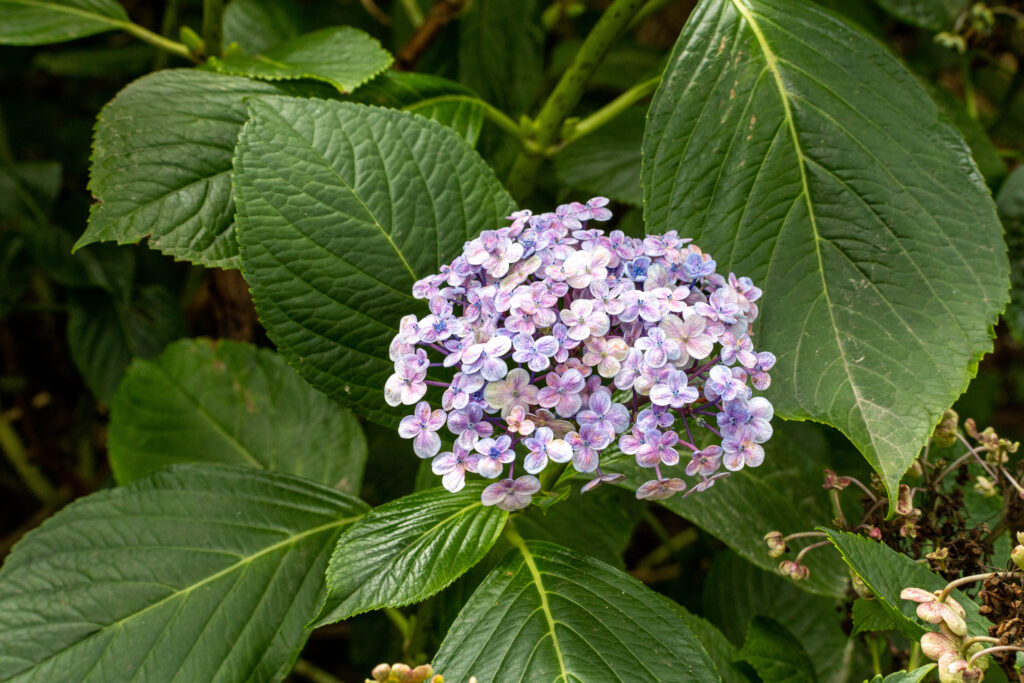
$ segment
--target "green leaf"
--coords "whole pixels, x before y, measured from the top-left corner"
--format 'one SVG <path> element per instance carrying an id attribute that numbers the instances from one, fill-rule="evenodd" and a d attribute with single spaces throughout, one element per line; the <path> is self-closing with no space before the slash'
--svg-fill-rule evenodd
<path id="1" fill-rule="evenodd" d="M 143 77 L 130 84 L 102 109 L 96 126 L 89 188 L 99 202 L 92 207 L 87 228 L 75 248 L 100 241 L 137 242 L 148 237 L 150 246 L 172 257 L 212 267 L 238 268 L 238 251 L 234 233 L 231 188 L 231 161 L 235 142 L 247 115 L 244 98 L 282 92 L 275 85 L 197 70 L 163 70 Z"/>
<path id="2" fill-rule="evenodd" d="M 286 41 L 255 55 L 248 55 L 237 52 L 218 58 L 211 58 L 210 62 L 219 72 L 266 80 L 311 79 L 327 82 L 342 92 L 350 92 L 391 65 L 393 57 L 379 45 L 378 41 L 359 29 L 342 26 L 321 29 Z"/>
<path id="3" fill-rule="evenodd" d="M 578 486 L 574 486 L 569 498 L 545 509 L 533 504 L 516 517 L 516 527 L 523 537 L 530 540 L 545 540 L 587 554 L 620 569 L 624 568 L 621 555 L 626 549 L 643 508 L 631 493 L 616 487 L 604 486 L 582 495 Z"/>
<path id="4" fill-rule="evenodd" d="M 301 24 L 301 14 L 297 5 L 290 0 L 232 0 L 226 7 L 223 18 L 223 38 L 225 46 L 235 42 L 247 53 L 252 54 L 260 52 L 299 35 Z"/>
<path id="5" fill-rule="evenodd" d="M 837 611 L 837 598 L 814 595 L 801 589 L 797 583 L 774 572 L 763 571 L 732 552 L 724 552 L 716 556 L 702 592 L 702 613 L 722 630 L 723 634 L 737 645 L 742 644 L 752 619 L 765 616 L 776 622 L 795 637 L 811 663 L 818 680 L 845 683 L 849 674 L 848 639 L 841 626 L 846 613 Z M 832 554 L 826 547 L 811 553 Z"/>
<path id="6" fill-rule="evenodd" d="M 471 88 L 499 109 L 514 118 L 525 112 L 533 101 L 543 80 L 543 54 L 544 38 L 539 17 L 539 3 L 535 0 L 475 0 L 458 23 L 458 63 L 459 81 Z"/>
<path id="7" fill-rule="evenodd" d="M 738 649 L 711 623 L 690 613 L 679 605 L 676 610 L 707 652 L 715 667 L 722 678 L 723 683 L 750 683 L 750 679 L 746 676 L 735 663 L 737 657 Z"/>
<path id="8" fill-rule="evenodd" d="M 629 576 L 597 560 L 546 542 L 518 543 L 517 550 L 509 553 L 481 584 L 459 614 L 434 659 L 434 668 L 448 680 L 463 681 L 474 675 L 480 680 L 595 681 L 622 680 L 685 681 L 717 681 L 721 680 L 703 647 L 670 602 Z"/>
<path id="9" fill-rule="evenodd" d="M 52 204 L 61 186 L 61 163 L 54 161 L 32 161 L 0 166 L 0 218 L 12 218 L 27 219 L 38 222 L 41 218 L 37 211 L 46 212 Z"/>
<path id="10" fill-rule="evenodd" d="M 294 474 L 357 496 L 367 455 L 367 443 L 356 417 L 304 382 L 276 353 L 238 342 L 190 339 L 172 343 L 158 358 L 133 362 L 112 400 L 108 447 L 112 470 L 121 485 L 177 462 L 214 462 L 250 466 L 274 472 Z"/>
<path id="11" fill-rule="evenodd" d="M 391 427 L 410 409 L 385 405 L 383 387 L 394 369 L 387 352 L 402 316 L 427 310 L 410 295 L 414 281 L 434 272 L 460 252 L 465 241 L 484 229 L 496 227 L 515 205 L 485 164 L 454 131 L 418 116 L 355 104 L 283 98 L 262 98 L 251 103 L 252 117 L 240 136 L 235 161 L 235 188 L 243 269 L 265 328 L 284 356 L 312 384 L 361 415 Z"/>
<path id="12" fill-rule="evenodd" d="M 639 207 L 643 205 L 643 197 L 640 183 L 641 171 L 641 145 L 646 115 L 646 107 L 633 107 L 622 114 L 611 123 L 584 137 L 566 146 L 555 158 L 556 171 L 561 182 L 592 195 L 606 196 L 614 200 Z"/>
<path id="13" fill-rule="evenodd" d="M 985 127 L 977 120 L 971 117 L 964 103 L 944 87 L 920 78 L 919 81 L 936 104 L 940 111 L 947 116 L 963 136 L 980 171 L 988 184 L 994 187 L 1006 177 L 1007 169 Z"/>
<path id="14" fill-rule="evenodd" d="M 900 592 L 906 587 L 916 587 L 931 591 L 943 589 L 947 584 L 945 580 L 905 555 L 894 550 L 885 545 L 854 534 L 825 529 L 827 533 L 847 564 L 864 582 L 903 633 L 914 641 L 930 628 L 916 619 L 916 602 L 899 599 Z M 969 631 L 973 633 L 986 633 L 991 624 L 978 613 L 978 605 L 955 588 L 950 595 L 964 608 Z"/>
<path id="15" fill-rule="evenodd" d="M 957 15 L 968 4 L 963 0 L 874 0 L 877 4 L 891 14 L 908 23 L 934 31 L 942 31 L 951 28 Z"/>
<path id="16" fill-rule="evenodd" d="M 902 671 L 887 675 L 883 680 L 882 675 L 877 675 L 872 679 L 871 683 L 918 683 L 926 677 L 937 665 L 933 663 L 910 671 Z"/>
<path id="17" fill-rule="evenodd" d="M 863 632 L 886 631 L 897 629 L 898 625 L 880 601 L 875 599 L 869 600 L 862 598 L 857 598 L 854 602 L 852 610 L 853 628 L 851 632 L 851 637 Z"/>
<path id="18" fill-rule="evenodd" d="M 434 120 L 456 131 L 471 145 L 475 145 L 483 125 L 483 102 L 472 90 L 456 82 L 429 74 L 405 72 L 387 71 L 356 90 L 351 99 L 358 102 L 400 109 Z"/>
<path id="19" fill-rule="evenodd" d="M 1005 312 L 1005 319 L 1010 330 L 1018 341 L 1024 340 L 1024 165 L 1014 170 L 1005 180 L 996 195 L 998 210 L 1004 226 L 1012 264 L 1011 273 L 1012 293 L 1011 300 Z"/>
<path id="20" fill-rule="evenodd" d="M 778 355 L 769 396 L 781 417 L 822 421 L 842 429 L 881 475 L 892 499 L 899 482 L 943 412 L 966 387 L 982 355 L 991 348 L 991 329 L 1006 300 L 1008 270 L 1004 245 L 991 198 L 963 140 L 901 64 L 870 37 L 810 3 L 794 0 L 704 0 L 687 22 L 651 106 L 644 144 L 645 219 L 650 233 L 679 228 L 717 259 L 719 272 L 750 276 L 764 291 L 756 333 L 759 347 Z"/>
<path id="21" fill-rule="evenodd" d="M 817 680 L 811 661 L 801 643 L 785 626 L 770 618 L 758 616 L 751 620 L 743 647 L 738 654 L 739 659 L 751 665 L 762 679 L 774 683 L 805 683 Z"/>
<path id="22" fill-rule="evenodd" d="M 123 27 L 128 21 L 128 16 L 122 6 L 115 0 L 0 0 L 0 44 L 15 45 L 37 45 L 67 41 Z"/>
<path id="23" fill-rule="evenodd" d="M 485 484 L 472 481 L 458 495 L 439 488 L 417 493 L 392 501 L 374 509 L 342 536 L 334 550 L 327 571 L 327 597 L 316 620 L 318 626 L 346 619 L 359 613 L 384 607 L 397 607 L 421 601 L 439 592 L 481 560 L 497 539 L 509 514 L 495 507 L 485 507 L 479 499 Z"/>
<path id="24" fill-rule="evenodd" d="M 184 319 L 173 297 L 162 287 L 150 284 L 135 291 L 127 301 L 98 289 L 91 289 L 69 292 L 68 341 L 72 358 L 95 396 L 105 402 L 110 401 L 121 379 L 133 358 L 148 358 L 159 354 L 168 343 L 186 333 Z"/>
<path id="25" fill-rule="evenodd" d="M 0 572 L 0 678 L 6 681 L 68 681 L 160 680 L 213 681 L 280 680 L 290 668 L 309 633 L 306 624 L 320 597 L 329 550 L 340 530 L 363 514 L 368 507 L 355 498 L 298 478 L 246 468 L 209 465 L 189 465 L 170 468 L 125 487 L 99 492 L 72 503 L 16 544 Z"/>

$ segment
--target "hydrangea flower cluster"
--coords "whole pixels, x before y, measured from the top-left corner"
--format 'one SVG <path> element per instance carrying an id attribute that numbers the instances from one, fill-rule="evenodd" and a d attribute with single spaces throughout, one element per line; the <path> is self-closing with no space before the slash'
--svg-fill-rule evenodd
<path id="1" fill-rule="evenodd" d="M 384 389 L 388 404 L 416 406 L 398 428 L 420 458 L 432 458 L 432 468 L 450 492 L 462 489 L 467 472 L 498 481 L 485 489 L 482 503 L 513 511 L 527 506 L 542 486 L 535 476 L 552 463 L 568 463 L 579 472 L 594 475 L 583 491 L 624 477 L 601 470 L 601 454 L 614 445 L 655 476 L 637 489 L 638 499 L 663 499 L 688 489 L 685 480 L 663 472 L 682 463 L 685 474 L 698 480 L 684 495 L 707 489 L 729 472 L 762 464 L 764 443 L 772 436 L 772 404 L 752 391 L 768 388 L 775 355 L 754 350 L 750 334 L 761 292 L 748 278 L 716 273 L 716 261 L 674 231 L 641 239 L 589 227 L 612 218 L 605 197 L 586 202 L 561 205 L 552 213 L 514 212 L 509 226 L 487 231 L 465 244 L 462 255 L 413 286 L 413 295 L 429 303 L 429 316 L 405 315 L 389 350 L 395 369 Z M 443 389 L 439 409 L 422 400 L 431 386 Z M 446 427 L 455 441 L 451 451 L 441 452 L 440 430 Z M 698 446 L 697 429 L 710 430 L 715 445 Z"/>

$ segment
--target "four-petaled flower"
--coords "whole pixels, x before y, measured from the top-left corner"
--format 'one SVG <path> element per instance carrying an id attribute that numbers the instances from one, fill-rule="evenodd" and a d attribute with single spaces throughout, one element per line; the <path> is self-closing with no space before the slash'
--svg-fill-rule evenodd
<path id="1" fill-rule="evenodd" d="M 603 450 L 612 440 L 607 432 L 592 425 L 585 425 L 577 432 L 570 432 L 565 440 L 573 449 L 572 464 L 575 469 L 580 472 L 592 472 L 597 469 L 599 455 L 599 451 Z"/>
<path id="2" fill-rule="evenodd" d="M 569 309 L 560 311 L 561 321 L 568 327 L 568 338 L 581 342 L 591 336 L 603 336 L 609 331 L 610 323 L 608 315 L 602 311 L 595 310 L 593 300 L 587 299 L 578 299 L 571 303 Z"/>
<path id="3" fill-rule="evenodd" d="M 551 429 L 547 427 L 541 427 L 536 430 L 534 437 L 523 439 L 523 443 L 529 452 L 524 460 L 524 466 L 527 472 L 536 474 L 545 468 L 548 460 L 559 463 L 565 463 L 571 460 L 573 455 L 572 447 L 564 440 L 556 438 Z"/>
<path id="4" fill-rule="evenodd" d="M 682 408 L 687 404 L 694 403 L 699 397 L 699 391 L 694 387 L 688 386 L 688 379 L 686 373 L 681 371 L 671 371 L 663 383 L 657 384 L 650 389 L 650 397 L 653 404 L 657 406 L 664 406 L 678 409 Z"/>
<path id="5" fill-rule="evenodd" d="M 561 374 L 555 372 L 549 373 L 545 376 L 546 387 L 541 389 L 538 394 L 538 404 L 545 408 L 554 408 L 558 416 L 567 417 L 575 415 L 582 405 L 582 399 L 580 395 L 584 388 L 585 382 L 583 375 L 575 369 L 569 369 Z"/>
<path id="6" fill-rule="evenodd" d="M 614 402 L 609 391 L 603 389 L 594 392 L 589 398 L 588 403 L 589 409 L 580 411 L 577 415 L 577 420 L 582 427 L 590 425 L 607 433 L 610 439 L 614 439 L 615 435 L 626 430 L 629 425 L 629 410 L 622 404 Z"/>
<path id="7" fill-rule="evenodd" d="M 431 461 L 431 468 L 434 474 L 442 475 L 442 485 L 451 492 L 458 492 L 465 486 L 465 472 L 477 472 L 478 455 L 456 444 L 451 452 L 440 453 Z"/>
<path id="8" fill-rule="evenodd" d="M 501 410 L 501 417 L 507 417 L 512 409 L 518 406 L 526 409 L 538 403 L 538 388 L 530 383 L 530 376 L 528 372 L 520 368 L 516 368 L 508 372 L 503 380 L 489 383 L 484 390 L 484 398 L 491 408 Z"/>
<path id="9" fill-rule="evenodd" d="M 477 470 L 480 475 L 489 478 L 494 478 L 500 475 L 504 464 L 514 461 L 514 453 L 511 449 L 511 438 L 505 434 L 496 439 L 488 438 L 478 440 L 475 445 L 475 449 L 480 455 L 477 465 Z"/>
<path id="10" fill-rule="evenodd" d="M 441 440 L 437 432 L 446 422 L 446 413 L 441 409 L 430 411 L 430 405 L 425 401 L 421 401 L 416 405 L 413 415 L 404 417 L 401 421 L 398 430 L 401 437 L 407 439 L 413 439 L 413 447 L 415 454 L 422 458 L 430 458 L 437 454 L 441 445 Z"/>
<path id="11" fill-rule="evenodd" d="M 644 435 L 644 442 L 639 447 L 635 455 L 637 463 L 643 467 L 651 468 L 661 464 L 672 466 L 679 462 L 679 454 L 673 447 L 679 440 L 678 433 L 671 431 L 661 432 L 657 430 L 651 430 Z"/>
<path id="12" fill-rule="evenodd" d="M 683 480 L 676 478 L 666 478 L 668 479 L 653 480 L 647 481 L 639 487 L 636 492 L 636 498 L 639 500 L 660 500 L 668 498 L 682 491 L 686 488 L 686 484 Z"/>

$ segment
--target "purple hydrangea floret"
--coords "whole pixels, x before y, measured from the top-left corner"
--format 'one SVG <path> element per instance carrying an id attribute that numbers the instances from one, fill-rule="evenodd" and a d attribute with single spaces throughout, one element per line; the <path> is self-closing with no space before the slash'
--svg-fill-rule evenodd
<path id="1" fill-rule="evenodd" d="M 767 399 L 753 394 L 769 387 L 775 355 L 755 349 L 750 334 L 761 292 L 749 278 L 718 274 L 716 261 L 675 231 L 639 239 L 590 227 L 591 222 L 611 219 L 607 198 L 598 197 L 537 215 L 525 210 L 509 215 L 510 225 L 485 232 L 465 244 L 462 254 L 413 286 L 413 296 L 428 301 L 429 315 L 403 317 L 389 351 L 395 370 L 384 387 L 388 404 L 416 406 L 413 414 L 403 419 L 399 435 L 412 440 L 416 456 L 433 459 L 432 468 L 451 492 L 462 490 L 467 473 L 494 480 L 481 497 L 484 504 L 511 510 L 524 508 L 541 488 L 536 475 L 557 462 L 593 477 L 582 490 L 623 479 L 623 475 L 602 471 L 602 462 L 630 456 L 655 476 L 638 487 L 637 498 L 655 500 L 702 491 L 732 471 L 761 464 L 774 410 Z M 441 452 L 440 428 L 447 427 L 452 450 Z M 670 470 L 694 479 L 690 487 Z M 426 399 L 436 390 L 436 410 Z M 517 465 L 528 473 L 515 477 Z"/>

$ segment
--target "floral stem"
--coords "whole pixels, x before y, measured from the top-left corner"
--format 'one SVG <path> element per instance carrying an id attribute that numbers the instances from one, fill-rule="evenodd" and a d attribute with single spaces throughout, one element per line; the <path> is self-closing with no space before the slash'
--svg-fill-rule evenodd
<path id="1" fill-rule="evenodd" d="M 27 450 L 17 433 L 11 425 L 8 418 L 8 414 L 0 415 L 0 450 L 17 473 L 27 488 L 42 502 L 55 507 L 61 503 L 61 495 L 50 483 L 43 474 L 30 460 Z"/>
<path id="2" fill-rule="evenodd" d="M 193 61 L 198 61 L 185 45 L 176 41 L 169 39 L 130 21 L 114 21 L 113 24 L 128 33 L 143 41 L 177 56 Z"/>
<path id="3" fill-rule="evenodd" d="M 342 681 L 331 674 L 305 659 L 299 659 L 295 664 L 292 672 L 314 683 L 342 683 Z"/>
<path id="4" fill-rule="evenodd" d="M 938 602 L 944 602 L 954 588 L 963 585 L 987 579 L 996 576 L 1022 577 L 1024 574 L 1017 572 L 999 572 L 997 571 L 967 576 L 954 580 L 947 585 L 940 594 L 937 599 Z"/>
<path id="5" fill-rule="evenodd" d="M 542 490 L 549 491 L 555 486 L 569 463 L 557 463 L 551 465 L 546 468 L 540 478 Z"/>
<path id="6" fill-rule="evenodd" d="M 202 35 L 206 56 L 221 56 L 223 49 L 222 43 L 223 39 L 222 27 L 225 4 L 223 0 L 203 0 Z"/>
<path id="7" fill-rule="evenodd" d="M 968 668 L 970 668 L 976 660 L 983 656 L 996 652 L 1015 651 L 1024 652 L 1024 647 L 1013 645 L 1004 645 L 988 648 L 980 651 L 974 654 L 968 661 Z"/>
<path id="8" fill-rule="evenodd" d="M 616 0 L 600 18 L 577 52 L 572 63 L 562 76 L 542 107 L 533 124 L 534 131 L 533 140 L 539 150 L 546 150 L 560 138 L 562 125 L 582 96 L 584 87 L 604 57 L 641 7 L 645 4 L 646 0 Z M 543 154 L 521 151 L 513 163 L 506 185 L 511 194 L 521 200 L 532 191 L 538 169 L 543 159 Z"/>
<path id="9" fill-rule="evenodd" d="M 819 547 L 825 546 L 830 544 L 832 542 L 830 540 L 826 540 L 815 543 L 809 545 L 802 549 L 797 555 L 794 560 L 798 564 L 800 564 L 805 555 L 810 551 Z"/>
<path id="10" fill-rule="evenodd" d="M 573 127 L 571 134 L 548 153 L 557 152 L 565 146 L 593 132 L 614 119 L 634 104 L 642 100 L 655 91 L 662 77 L 659 75 L 634 86 L 597 111 L 582 120 Z"/>
<path id="11" fill-rule="evenodd" d="M 479 108 L 482 115 L 522 144 L 525 144 L 525 136 L 522 130 L 516 122 L 492 105 L 481 99 L 470 95 L 442 95 L 417 102 L 413 105 L 405 107 L 404 111 L 413 111 L 438 104 L 452 102 L 466 103 Z"/>
<path id="12" fill-rule="evenodd" d="M 789 541 L 801 538 L 819 537 L 828 538 L 827 534 L 823 532 L 813 531 L 809 531 L 807 532 L 800 532 L 788 535 L 783 538 L 783 542 L 789 542 Z"/>

